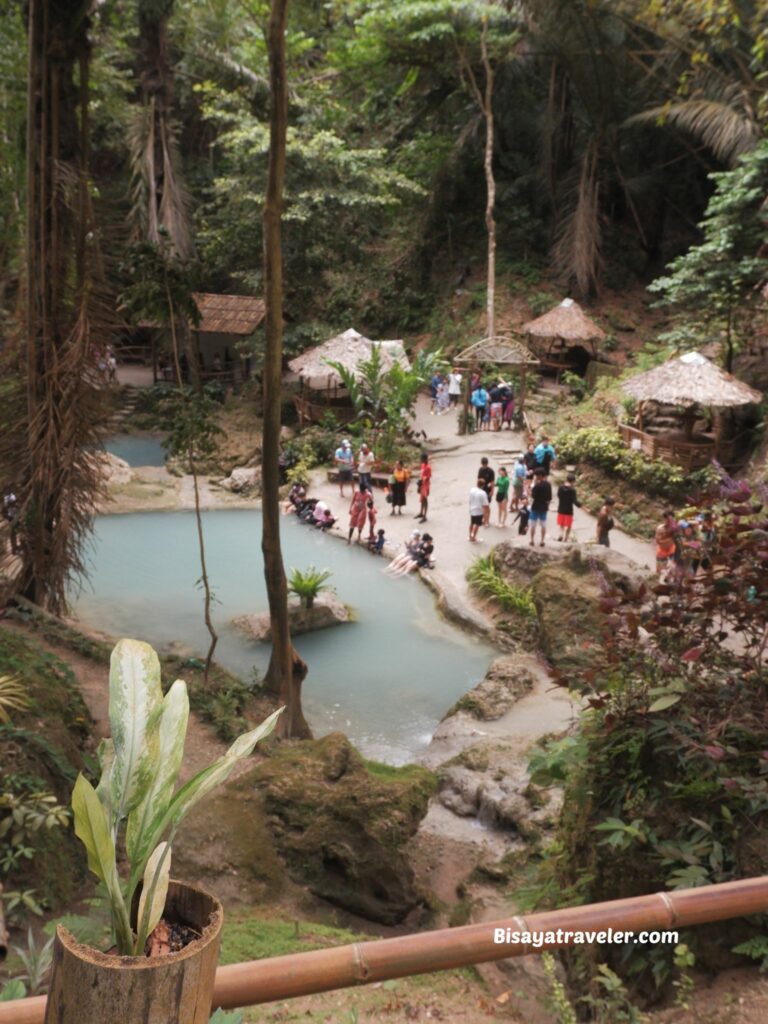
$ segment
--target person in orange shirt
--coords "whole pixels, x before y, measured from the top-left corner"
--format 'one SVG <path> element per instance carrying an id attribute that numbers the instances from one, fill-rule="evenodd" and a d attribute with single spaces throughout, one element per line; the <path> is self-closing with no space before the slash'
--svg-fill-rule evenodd
<path id="1" fill-rule="evenodd" d="M 427 519 L 428 501 L 431 485 L 432 468 L 429 461 L 429 455 L 426 453 L 422 453 L 421 458 L 420 473 L 418 485 L 418 491 L 420 499 L 420 510 L 416 518 L 424 523 Z"/>
<path id="2" fill-rule="evenodd" d="M 406 503 L 406 494 L 410 472 L 399 459 L 396 463 L 392 474 L 390 486 L 391 486 L 392 506 L 391 515 L 398 514 L 402 515 L 402 508 Z"/>

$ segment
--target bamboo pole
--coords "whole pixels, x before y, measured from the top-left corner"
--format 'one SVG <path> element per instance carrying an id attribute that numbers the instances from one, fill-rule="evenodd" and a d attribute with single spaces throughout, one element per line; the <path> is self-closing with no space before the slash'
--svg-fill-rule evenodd
<path id="1" fill-rule="evenodd" d="M 639 931 L 677 929 L 768 911 L 768 875 L 739 881 L 563 909 L 451 929 L 445 929 L 220 967 L 216 974 L 213 1004 L 226 1009 L 264 1003 L 390 979 L 527 955 L 574 944 L 561 933 L 579 931 Z M 0 1003 L 0 1024 L 43 1024 L 46 996 Z M 495 943 L 494 936 L 497 929 L 525 932 L 553 932 L 553 939 L 535 948 L 521 944 Z"/>

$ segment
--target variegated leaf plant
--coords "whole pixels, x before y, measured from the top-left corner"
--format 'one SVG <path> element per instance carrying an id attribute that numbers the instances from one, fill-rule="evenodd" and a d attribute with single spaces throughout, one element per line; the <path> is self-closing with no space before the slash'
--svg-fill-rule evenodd
<path id="1" fill-rule="evenodd" d="M 76 833 L 87 849 L 89 869 L 104 883 L 109 896 L 115 944 L 120 955 L 140 955 L 149 936 L 162 916 L 169 879 L 172 841 L 185 814 L 208 793 L 227 779 L 238 760 L 251 754 L 257 742 L 271 732 L 282 709 L 275 712 L 256 728 L 238 738 L 221 757 L 176 790 L 177 779 L 182 760 L 189 713 L 186 683 L 177 679 L 163 697 L 159 659 L 149 644 L 125 638 L 116 645 L 111 657 L 109 684 L 109 715 L 111 739 L 103 741 L 99 749 L 101 778 L 95 789 L 82 774 L 77 779 L 72 798 Z M 127 879 L 120 879 L 117 866 L 118 840 L 123 833 L 129 868 Z M 131 926 L 130 909 L 139 882 L 143 884 L 135 930 Z"/>

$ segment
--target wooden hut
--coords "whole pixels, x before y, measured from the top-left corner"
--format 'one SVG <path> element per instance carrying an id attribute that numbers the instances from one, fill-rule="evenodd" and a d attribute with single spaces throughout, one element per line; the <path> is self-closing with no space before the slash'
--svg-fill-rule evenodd
<path id="1" fill-rule="evenodd" d="M 301 424 L 319 422 L 327 411 L 331 410 L 340 422 L 346 422 L 354 416 L 348 393 L 339 375 L 329 363 L 338 362 L 357 376 L 360 364 L 369 360 L 375 347 L 380 351 L 382 359 L 382 371 L 386 373 L 397 361 L 404 369 L 410 369 L 410 363 L 405 353 L 402 340 L 372 341 L 350 327 L 342 333 L 292 359 L 288 364 L 290 372 L 284 379 L 286 383 L 299 382 L 300 392 L 293 397 Z"/>
<path id="2" fill-rule="evenodd" d="M 542 368 L 553 369 L 558 376 L 565 369 L 572 369 L 584 374 L 590 360 L 597 359 L 597 342 L 605 339 L 605 332 L 591 320 L 573 299 L 567 297 L 560 304 L 541 316 L 523 325 L 521 331 L 528 336 L 531 348 L 538 357 Z"/>
<path id="3" fill-rule="evenodd" d="M 628 446 L 654 457 L 680 465 L 687 472 L 707 464 L 715 458 L 727 465 L 733 461 L 735 453 L 734 439 L 728 436 L 723 414 L 724 410 L 759 402 L 761 394 L 717 366 L 699 352 L 690 352 L 631 378 L 622 384 L 623 390 L 639 402 L 635 425 L 620 423 L 619 428 L 622 438 Z M 680 423 L 680 430 L 669 429 L 665 421 L 653 423 L 652 413 L 660 407 L 670 407 Z M 704 410 L 713 410 L 714 429 L 696 429 L 697 415 Z"/>
<path id="4" fill-rule="evenodd" d="M 250 296 L 209 293 L 192 293 L 200 315 L 199 325 L 190 327 L 202 381 L 218 380 L 227 385 L 250 376 L 250 358 L 239 350 L 238 344 L 253 334 L 261 325 L 265 316 L 265 305 L 263 299 Z M 175 381 L 175 373 L 168 354 L 170 350 L 169 329 L 162 326 L 163 335 L 158 346 L 152 337 L 151 351 L 154 379 Z M 142 321 L 139 327 L 159 330 L 161 325 L 154 321 Z"/>
<path id="5" fill-rule="evenodd" d="M 538 365 L 539 361 L 524 344 L 508 335 L 498 335 L 492 338 L 486 338 L 472 344 L 457 355 L 453 362 L 457 366 L 470 372 L 481 366 L 490 364 L 498 366 L 518 368 L 520 372 L 520 390 L 517 400 L 517 410 L 524 415 L 527 370 L 529 366 Z M 464 390 L 464 425 L 459 432 L 466 433 L 469 416 L 469 375 L 467 374 Z"/>

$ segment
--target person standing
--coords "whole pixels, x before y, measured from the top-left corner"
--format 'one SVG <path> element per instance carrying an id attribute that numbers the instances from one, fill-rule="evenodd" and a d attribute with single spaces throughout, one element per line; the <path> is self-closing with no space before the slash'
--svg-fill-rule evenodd
<path id="1" fill-rule="evenodd" d="M 614 527 L 614 520 L 612 514 L 615 503 L 615 499 L 609 497 L 604 499 L 604 502 L 598 513 L 596 528 L 596 539 L 598 544 L 606 547 L 610 547 L 610 532 Z"/>
<path id="2" fill-rule="evenodd" d="M 448 383 L 444 380 L 438 385 L 436 399 L 437 415 L 441 415 L 448 411 L 449 407 L 449 398 Z"/>
<path id="3" fill-rule="evenodd" d="M 371 475 L 375 461 L 375 457 L 374 453 L 365 442 L 362 442 L 358 456 L 358 465 L 359 483 L 367 488 L 368 491 L 372 493 L 372 484 Z"/>
<path id="4" fill-rule="evenodd" d="M 483 524 L 485 511 L 489 504 L 488 494 L 485 489 L 483 479 L 478 479 L 475 486 L 470 489 L 469 496 L 469 512 L 470 516 L 469 537 L 469 542 L 476 542 L 479 527 Z"/>
<path id="5" fill-rule="evenodd" d="M 523 455 L 520 455 L 513 469 L 512 488 L 513 493 L 512 504 L 512 509 L 517 510 L 524 495 L 527 471 Z"/>
<path id="6" fill-rule="evenodd" d="M 656 571 L 658 575 L 676 561 L 677 549 L 676 540 L 678 529 L 673 513 L 665 510 L 662 523 L 658 525 L 655 531 L 656 559 Z"/>
<path id="7" fill-rule="evenodd" d="M 503 409 L 502 392 L 501 386 L 498 382 L 494 382 L 491 386 L 489 393 L 491 430 L 497 431 L 501 429 L 501 422 Z"/>
<path id="8" fill-rule="evenodd" d="M 353 482 L 353 467 L 354 459 L 350 441 L 345 438 L 335 452 L 334 460 L 338 470 L 338 474 L 340 491 L 340 496 L 344 498 L 344 484 Z"/>
<path id="9" fill-rule="evenodd" d="M 430 414 L 434 414 L 436 410 L 436 406 L 438 390 L 439 385 L 443 382 L 443 376 L 439 371 L 435 371 L 430 381 L 430 393 L 431 397 Z"/>
<path id="10" fill-rule="evenodd" d="M 500 467 L 498 477 L 496 481 L 496 498 L 498 514 L 498 523 L 499 527 L 505 527 L 508 513 L 508 506 L 509 492 L 511 480 L 504 466 Z"/>
<path id="11" fill-rule="evenodd" d="M 406 494 L 410 473 L 401 460 L 398 460 L 393 470 L 391 481 L 392 509 L 390 515 L 402 514 L 402 509 L 406 503 Z"/>
<path id="12" fill-rule="evenodd" d="M 537 523 L 540 528 L 540 546 L 544 546 L 545 542 L 547 515 L 553 494 L 551 486 L 542 467 L 535 470 L 535 479 L 531 491 L 530 519 L 531 529 L 530 545 L 534 546 L 535 541 Z"/>
<path id="13" fill-rule="evenodd" d="M 515 402 L 513 389 L 510 384 L 505 384 L 502 388 L 503 412 L 502 421 L 509 429 L 512 429 L 515 409 Z"/>
<path id="14" fill-rule="evenodd" d="M 420 509 L 416 518 L 423 522 L 427 521 L 428 501 L 431 486 L 432 468 L 429 461 L 429 456 L 426 452 L 421 454 L 420 473 L 418 485 L 418 492 L 420 499 Z"/>
<path id="15" fill-rule="evenodd" d="M 534 476 L 534 472 L 537 466 L 534 444 L 530 442 L 523 456 L 524 463 L 526 468 L 526 496 L 530 498 L 531 489 L 533 484 Z"/>
<path id="16" fill-rule="evenodd" d="M 368 508 L 369 493 L 364 484 L 360 484 L 359 490 L 354 492 L 352 498 L 349 510 L 350 514 L 348 538 L 347 545 L 351 544 L 351 540 L 355 529 L 358 529 L 358 543 L 361 539 L 362 530 L 366 524 Z"/>
<path id="17" fill-rule="evenodd" d="M 543 469 L 545 476 L 549 475 L 556 462 L 556 452 L 547 435 L 543 435 L 541 441 L 534 451 L 537 467 Z"/>
<path id="18" fill-rule="evenodd" d="M 488 498 L 488 504 L 484 509 L 484 518 L 483 525 L 488 527 L 490 519 L 490 502 L 493 496 L 495 477 L 495 472 L 489 465 L 489 461 L 487 457 L 481 457 L 481 465 L 477 475 L 479 480 L 483 481 L 482 485 Z"/>
<path id="19" fill-rule="evenodd" d="M 581 507 L 581 503 L 577 499 L 574 483 L 575 477 L 574 473 L 569 473 L 565 483 L 559 486 L 557 494 L 558 499 L 557 524 L 560 530 L 559 541 L 568 541 L 571 533 L 574 515 L 574 506 Z"/>
<path id="20" fill-rule="evenodd" d="M 454 366 L 448 376 L 448 393 L 451 406 L 457 406 L 461 393 L 462 375 Z"/>
<path id="21" fill-rule="evenodd" d="M 483 427 L 484 418 L 489 399 L 488 393 L 479 381 L 477 386 L 471 395 L 471 403 L 475 410 L 476 420 L 476 429 L 479 430 Z"/>
<path id="22" fill-rule="evenodd" d="M 375 541 L 375 536 L 377 517 L 377 511 L 372 497 L 369 497 L 367 503 L 367 519 L 369 527 L 368 543 Z"/>

